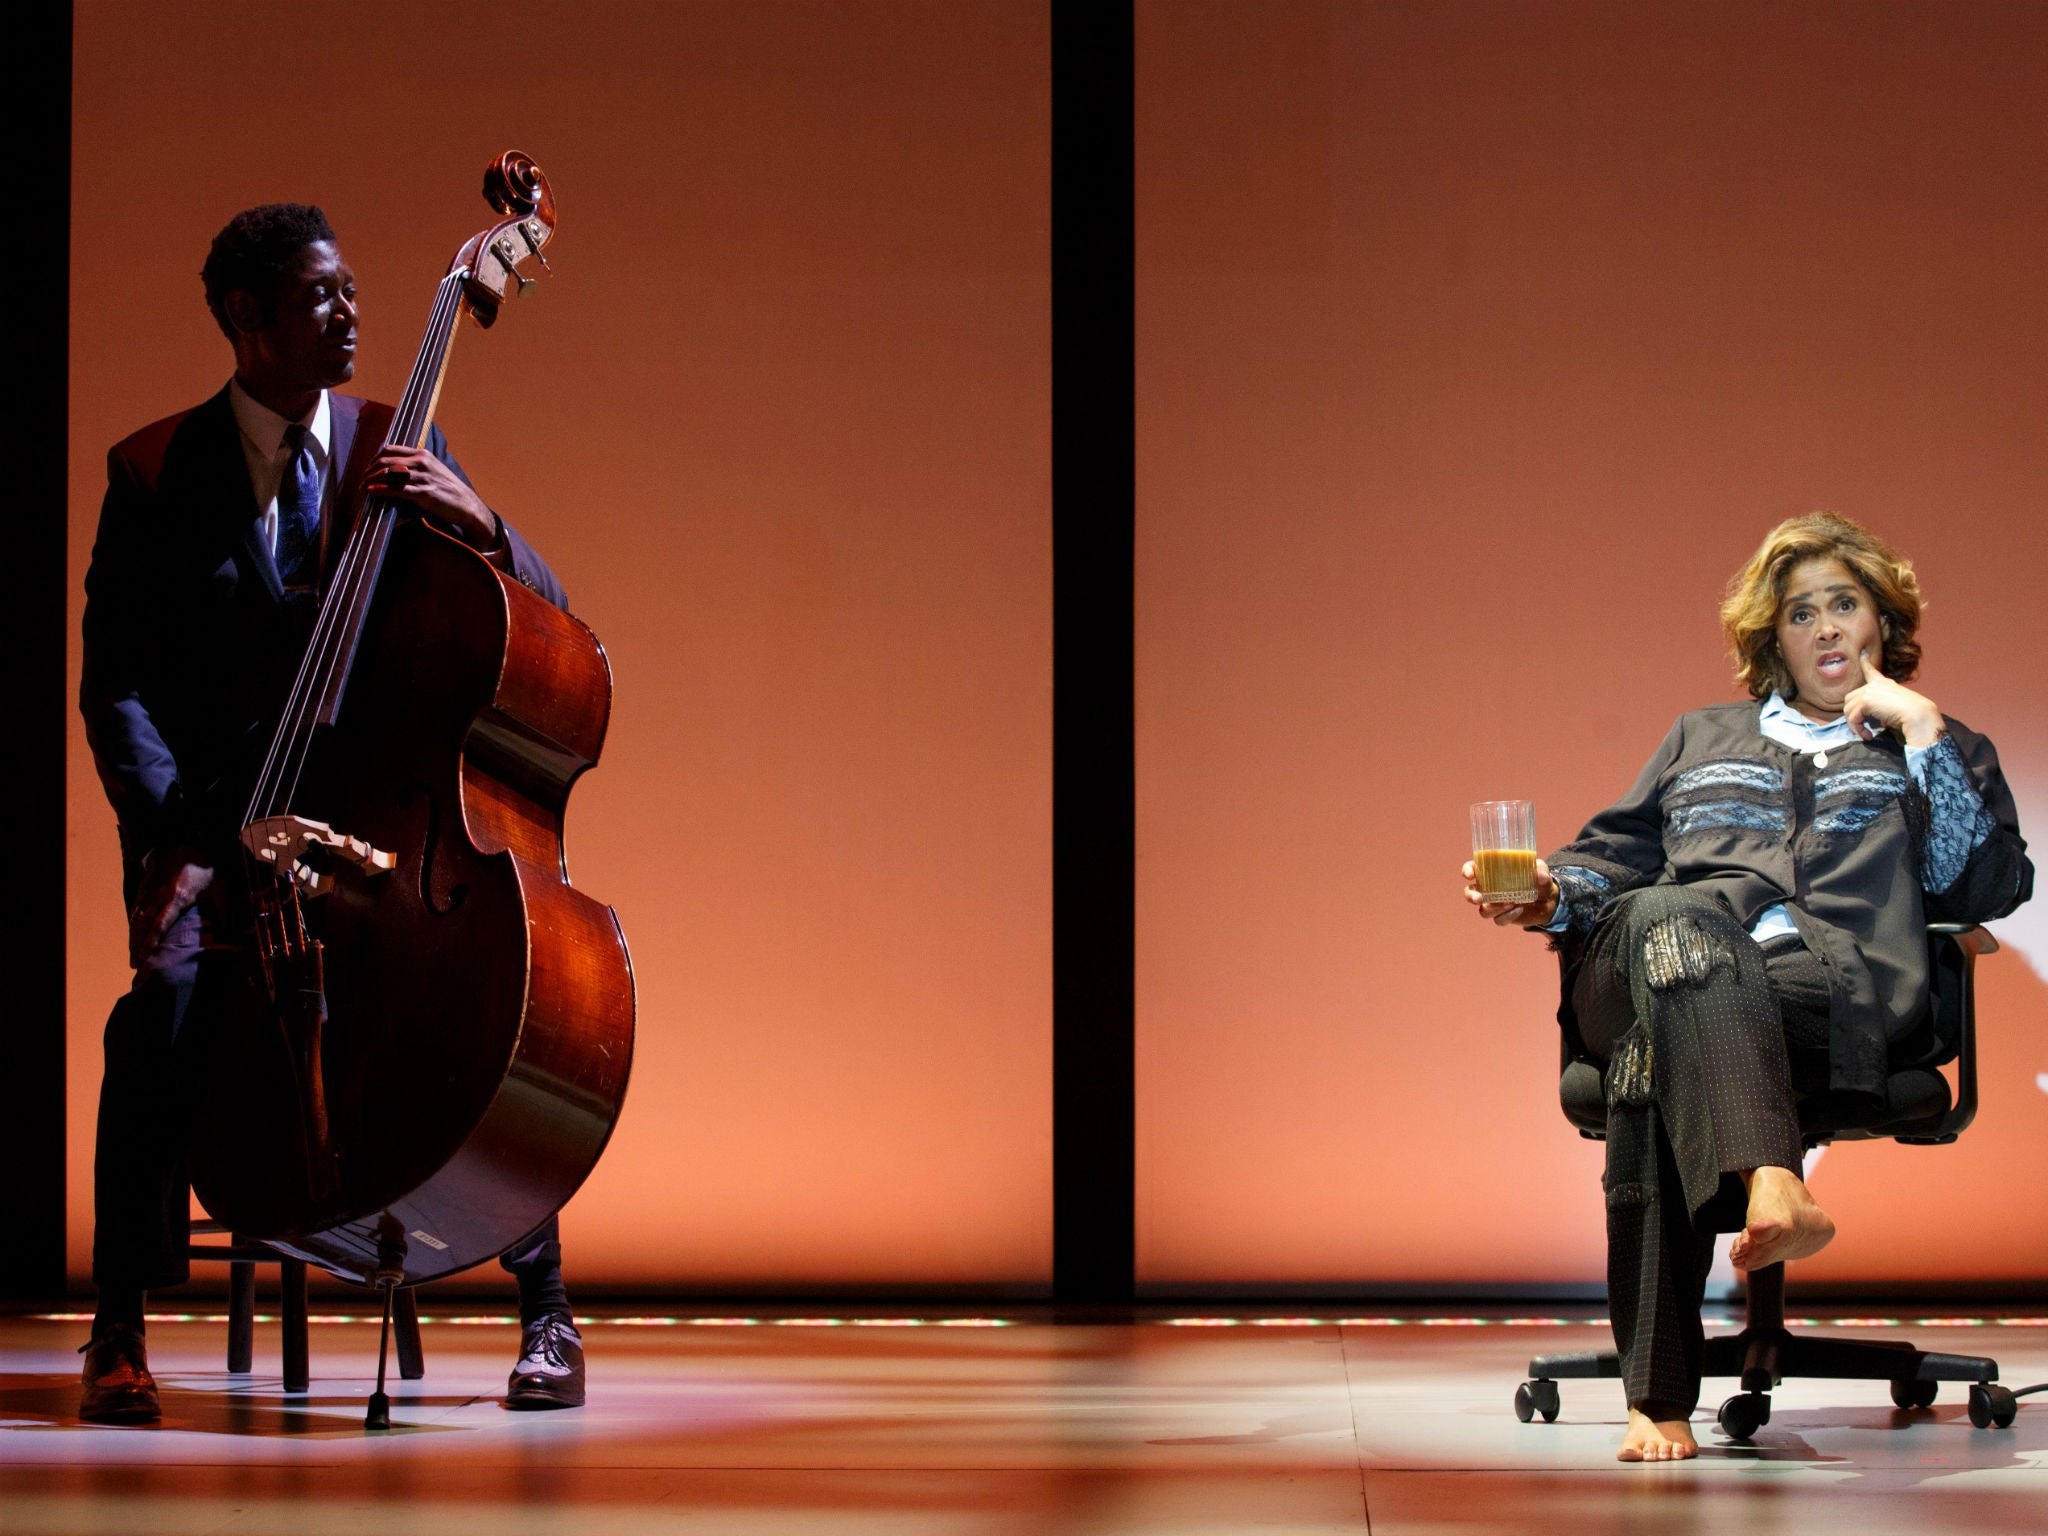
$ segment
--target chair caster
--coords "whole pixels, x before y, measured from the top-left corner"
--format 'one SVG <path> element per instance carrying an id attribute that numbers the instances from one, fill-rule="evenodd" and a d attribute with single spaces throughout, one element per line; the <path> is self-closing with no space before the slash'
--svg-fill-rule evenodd
<path id="1" fill-rule="evenodd" d="M 1732 1439 L 1749 1440 L 1760 1427 L 1768 1422 L 1770 1417 L 1770 1399 L 1766 1393 L 1740 1393 L 1725 1400 L 1719 1408 L 1717 1419 L 1721 1430 Z"/>
<path id="2" fill-rule="evenodd" d="M 1516 1415 L 1521 1422 L 1528 1423 L 1539 1412 L 1546 1423 L 1556 1421 L 1562 1408 L 1558 1386 L 1554 1380 L 1539 1379 L 1525 1382 L 1516 1389 L 1514 1403 Z"/>
<path id="3" fill-rule="evenodd" d="M 1903 1380 L 1893 1380 L 1890 1384 L 1890 1394 L 1895 1406 L 1901 1409 L 1918 1409 L 1932 1406 L 1938 1394 L 1938 1383 L 1933 1381 Z"/>
<path id="4" fill-rule="evenodd" d="M 2017 1412 L 2016 1395 L 2010 1390 L 1994 1383 L 1979 1383 L 1969 1389 L 1968 1414 L 1973 1426 L 1982 1429 L 1995 1425 L 2001 1428 L 2011 1427 Z"/>

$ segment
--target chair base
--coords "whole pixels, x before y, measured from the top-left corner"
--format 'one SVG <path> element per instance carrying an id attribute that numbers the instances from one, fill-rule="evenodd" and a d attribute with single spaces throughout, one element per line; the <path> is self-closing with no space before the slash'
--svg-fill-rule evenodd
<path id="1" fill-rule="evenodd" d="M 1894 1403 L 1901 1408 L 1925 1407 L 1933 1403 L 1938 1382 L 1970 1382 L 1969 1415 L 1977 1427 L 2010 1426 L 2017 1407 L 2012 1392 L 1997 1385 L 1998 1363 L 1988 1358 L 1924 1351 L 1904 1341 L 1840 1340 L 1793 1334 L 1784 1325 L 1784 1266 L 1778 1264 L 1750 1275 L 1747 1316 L 1741 1332 L 1704 1341 L 1702 1377 L 1738 1377 L 1743 1391 L 1721 1405 L 1720 1425 L 1733 1439 L 1748 1439 L 1769 1417 L 1769 1394 L 1782 1378 L 1889 1381 Z M 1560 1353 L 1533 1358 L 1528 1380 L 1516 1393 L 1516 1414 L 1526 1423 L 1537 1413 L 1553 1421 L 1559 1410 L 1557 1379 L 1621 1378 L 1619 1353 L 1607 1350 Z"/>

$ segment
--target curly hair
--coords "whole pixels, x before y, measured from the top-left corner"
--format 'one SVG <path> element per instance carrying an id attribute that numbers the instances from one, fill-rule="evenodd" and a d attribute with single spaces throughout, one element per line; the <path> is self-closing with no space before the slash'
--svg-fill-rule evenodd
<path id="1" fill-rule="evenodd" d="M 1818 558 L 1839 560 L 1863 587 L 1879 614 L 1883 648 L 1880 670 L 1894 680 L 1906 682 L 1915 676 L 1923 653 L 1916 636 L 1924 605 L 1913 566 L 1881 538 L 1850 519 L 1834 513 L 1818 512 L 1781 522 L 1730 583 L 1719 614 L 1736 666 L 1736 677 L 1754 698 L 1762 699 L 1775 691 L 1792 700 L 1797 689 L 1777 644 L 1776 625 L 1791 573 L 1803 562 Z"/>
<path id="2" fill-rule="evenodd" d="M 259 299 L 266 322 L 274 312 L 278 287 L 300 250 L 311 243 L 335 240 L 334 232 L 320 207 L 291 203 L 272 203 L 240 211 L 214 238 L 201 273 L 207 305 L 224 334 L 233 342 L 237 334 L 225 308 L 225 296 L 232 291 L 248 292 Z"/>

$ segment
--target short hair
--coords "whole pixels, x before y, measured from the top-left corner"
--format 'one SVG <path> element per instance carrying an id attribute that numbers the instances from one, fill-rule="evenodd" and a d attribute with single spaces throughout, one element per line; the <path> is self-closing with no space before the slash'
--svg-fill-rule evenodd
<path id="1" fill-rule="evenodd" d="M 1882 640 L 1881 672 L 1896 681 L 1909 681 L 1916 673 L 1923 653 L 1916 636 L 1924 605 L 1913 566 L 1881 538 L 1850 519 L 1834 513 L 1818 512 L 1780 522 L 1729 585 L 1719 615 L 1736 664 L 1736 677 L 1757 700 L 1775 691 L 1792 700 L 1797 688 L 1777 644 L 1776 625 L 1792 571 L 1806 560 L 1831 558 L 1840 561 L 1857 580 L 1878 610 Z"/>
<path id="2" fill-rule="evenodd" d="M 225 296 L 232 291 L 245 291 L 259 298 L 266 318 L 272 314 L 280 283 L 299 251 L 314 242 L 335 240 L 334 232 L 320 207 L 293 203 L 272 203 L 249 208 L 235 215 L 214 238 L 201 273 L 207 305 L 224 334 L 233 342 L 237 334 L 225 308 Z"/>

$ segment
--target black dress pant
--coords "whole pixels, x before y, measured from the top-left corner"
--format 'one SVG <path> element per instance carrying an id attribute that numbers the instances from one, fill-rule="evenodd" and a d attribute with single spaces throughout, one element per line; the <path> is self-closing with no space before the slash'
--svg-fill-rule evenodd
<path id="1" fill-rule="evenodd" d="M 194 1005 L 203 1008 L 210 988 L 232 983 L 232 972 L 242 961 L 238 951 L 213 941 L 196 906 L 177 922 L 137 972 L 130 990 L 115 1004 L 106 1027 L 94 1170 L 95 1222 L 92 1271 L 95 1288 L 105 1295 L 131 1294 L 180 1284 L 189 1276 L 189 1195 L 180 1104 L 174 1086 L 174 1045 Z M 507 1251 L 500 1264 L 525 1284 L 561 1263 L 557 1221 L 553 1217 Z"/>
<path id="2" fill-rule="evenodd" d="M 1799 1170 L 1803 1155 L 1794 1087 L 1816 1069 L 1825 1077 L 1828 991 L 1820 963 L 1792 937 L 1759 947 L 1716 899 L 1677 885 L 1632 891 L 1610 904 L 1596 924 L 1572 980 L 1572 1002 L 1584 1046 L 1607 1070 L 1606 1194 L 1610 1311 L 1629 1404 L 1658 1420 L 1685 1418 L 1698 1403 L 1703 1335 L 1700 1311 L 1716 1233 L 1741 1229 L 1747 1201 L 1738 1173 L 1767 1165 Z"/>

